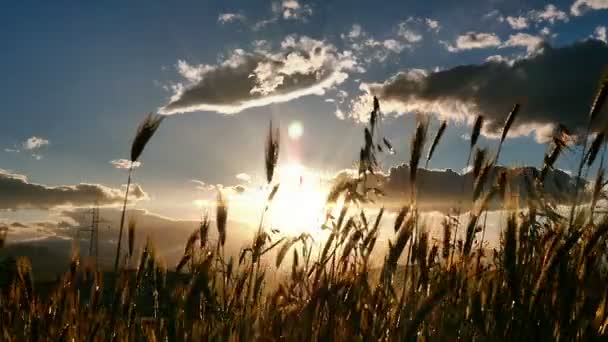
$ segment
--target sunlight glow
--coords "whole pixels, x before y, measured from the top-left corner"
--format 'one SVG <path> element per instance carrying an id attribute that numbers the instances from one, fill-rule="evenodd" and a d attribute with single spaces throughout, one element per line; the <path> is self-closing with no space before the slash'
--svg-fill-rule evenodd
<path id="1" fill-rule="evenodd" d="M 293 163 L 279 169 L 278 180 L 280 183 L 280 188 L 272 204 L 270 216 L 272 225 L 277 227 L 287 234 L 292 234 L 309 233 L 314 237 L 322 234 L 321 227 L 323 223 L 325 210 L 325 203 L 327 191 L 323 185 L 321 175 L 313 170 L 307 169 L 298 163 Z"/>
<path id="2" fill-rule="evenodd" d="M 303 133 L 303 126 L 301 122 L 299 121 L 294 121 L 289 124 L 288 129 L 288 136 L 293 140 L 298 140 L 302 137 Z"/>

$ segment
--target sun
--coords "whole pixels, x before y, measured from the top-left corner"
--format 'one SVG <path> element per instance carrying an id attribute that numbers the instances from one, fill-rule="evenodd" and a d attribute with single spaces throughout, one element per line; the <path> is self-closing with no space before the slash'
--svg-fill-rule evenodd
<path id="1" fill-rule="evenodd" d="M 293 140 L 299 140 L 302 136 L 304 132 L 303 124 L 299 121 L 294 121 L 289 124 L 288 129 L 288 136 Z"/>
<path id="2" fill-rule="evenodd" d="M 327 192 L 325 188 L 320 174 L 297 163 L 292 163 L 283 167 L 278 170 L 278 180 L 280 183 L 279 191 L 273 201 L 270 216 L 272 226 L 278 228 L 284 233 L 291 234 L 309 233 L 313 236 L 321 234 L 321 225 L 323 224 L 325 213 L 325 203 Z"/>

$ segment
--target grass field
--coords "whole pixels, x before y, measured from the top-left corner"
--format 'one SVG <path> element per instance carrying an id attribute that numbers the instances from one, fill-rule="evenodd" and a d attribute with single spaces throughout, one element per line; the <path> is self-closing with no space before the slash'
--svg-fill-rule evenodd
<path id="1" fill-rule="evenodd" d="M 184 255 L 178 265 L 164 266 L 150 245 L 139 255 L 134 255 L 135 226 L 124 222 L 127 202 L 125 198 L 114 272 L 100 272 L 74 254 L 69 270 L 54 283 L 36 284 L 28 260 L 23 258 L 6 264 L 2 274 L 4 285 L 0 298 L 0 339 L 4 341 L 147 341 L 252 340 L 353 341 L 400 340 L 466 340 L 489 341 L 512 340 L 602 340 L 608 337 L 608 290 L 606 273 L 608 217 L 598 209 L 604 201 L 604 168 L 605 132 L 581 132 L 575 140 L 566 128 L 557 129 L 549 145 L 541 169 L 528 179 L 525 202 L 511 196 L 507 172 L 489 175 L 499 162 L 502 145 L 520 110 L 517 104 L 507 116 L 494 153 L 476 147 L 485 120 L 478 116 L 470 135 L 470 153 L 462 161 L 473 169 L 473 209 L 444 216 L 441 240 L 430 239 L 429 228 L 418 218 L 416 185 L 418 168 L 431 159 L 448 124 L 442 123 L 431 137 L 426 120 L 420 120 L 413 136 L 409 160 L 411 195 L 393 219 L 394 234 L 388 246 L 377 245 L 379 225 L 389 219 L 384 209 L 372 214 L 365 208 L 368 201 L 382 197 L 381 190 L 369 186 L 365 179 L 378 170 L 377 155 L 393 148 L 389 141 L 378 135 L 376 127 L 380 119 L 380 103 L 376 101 L 362 140 L 357 175 L 334 184 L 327 199 L 326 227 L 330 235 L 317 250 L 307 234 L 294 237 L 272 235 L 262 219 L 252 242 L 236 257 L 228 256 L 223 249 L 232 232 L 226 221 L 231 208 L 220 191 L 214 215 L 206 216 L 184 245 Z M 568 208 L 562 211 L 543 194 L 544 179 L 562 153 L 566 153 L 577 141 L 580 164 L 575 173 L 576 186 Z M 264 154 L 269 208 L 280 185 L 273 182 L 280 149 L 278 135 L 271 123 Z M 499 202 L 506 213 L 497 249 L 483 248 L 486 231 L 485 217 L 491 203 Z M 135 162 L 161 123 L 163 117 L 149 115 L 140 128 L 132 146 L 131 161 Z M 608 80 L 603 81 L 587 114 L 590 128 L 602 110 L 608 91 Z M 384 254 L 381 268 L 372 266 L 369 257 L 376 248 Z M 268 277 L 277 267 L 287 270 L 271 282 Z M 217 232 L 218 239 L 213 243 L 208 239 L 210 231 Z M 126 259 L 138 267 L 122 267 Z M 121 247 L 122 235 L 126 235 L 126 248 Z M 598 169 L 597 175 L 591 176 L 589 171 Z"/>

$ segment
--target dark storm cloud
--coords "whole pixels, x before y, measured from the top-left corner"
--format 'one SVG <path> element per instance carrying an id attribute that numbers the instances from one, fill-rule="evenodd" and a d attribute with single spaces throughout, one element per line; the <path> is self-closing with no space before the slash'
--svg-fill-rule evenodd
<path id="1" fill-rule="evenodd" d="M 376 95 L 382 100 L 384 112 L 400 113 L 418 111 L 436 112 L 445 117 L 470 120 L 474 115 L 481 114 L 487 117 L 486 134 L 494 135 L 499 132 L 506 116 L 516 101 L 522 104 L 521 111 L 511 131 L 512 135 L 526 134 L 535 130 L 539 138 L 540 128 L 548 128 L 557 123 L 562 123 L 573 129 L 579 129 L 585 126 L 589 109 L 601 78 L 608 66 L 608 46 L 603 42 L 595 40 L 587 40 L 565 47 L 555 48 L 545 45 L 529 57 L 512 63 L 491 61 L 480 65 L 465 65 L 442 71 L 430 73 L 418 70 L 400 73 L 383 83 L 369 84 L 363 85 L 366 94 L 353 103 L 353 118 L 366 119 L 365 113 L 369 113 L 370 94 Z M 603 127 L 604 123 L 598 121 L 596 127 Z"/>
<path id="2" fill-rule="evenodd" d="M 469 210 L 472 204 L 473 178 L 471 172 L 461 174 L 450 169 L 442 170 L 430 170 L 419 168 L 417 178 L 417 200 L 418 208 L 422 211 L 436 211 L 447 213 L 452 209 L 459 208 Z M 392 168 L 386 173 L 376 173 L 367 177 L 366 186 L 380 189 L 385 195 L 375 200 L 387 209 L 397 209 L 411 202 L 411 189 L 409 179 L 410 173 L 408 164 L 403 164 Z M 496 176 L 504 170 L 507 174 L 508 192 L 518 199 L 520 206 L 526 206 L 529 195 L 530 183 L 540 172 L 534 167 L 523 167 L 507 168 L 500 166 L 495 166 L 490 172 L 485 190 L 496 184 Z M 570 200 L 575 192 L 576 186 L 575 178 L 560 170 L 550 170 L 547 175 L 544 184 L 544 195 L 546 200 L 555 205 L 570 204 Z M 357 171 L 348 169 L 339 172 L 332 178 L 331 183 L 337 184 L 357 176 Z M 491 204 L 490 209 L 500 209 L 505 207 L 501 199 L 495 198 Z M 587 182 L 581 182 L 579 186 L 583 189 Z"/>
<path id="3" fill-rule="evenodd" d="M 419 169 L 417 183 L 418 197 L 417 201 L 421 210 L 428 211 L 439 211 L 446 212 L 461 205 L 465 208 L 470 208 L 471 202 L 473 185 L 471 172 L 461 174 L 449 169 L 445 170 L 433 170 Z M 508 168 L 497 166 L 491 172 L 487 184 L 491 185 L 496 183 L 496 177 L 502 170 L 507 172 L 508 186 L 511 192 L 519 198 L 520 205 L 525 206 L 528 195 L 528 181 L 533 179 L 539 173 L 535 167 L 524 167 Z M 551 170 L 546 177 L 544 187 L 546 199 L 555 204 L 568 204 L 576 190 L 575 179 L 561 170 Z M 410 197 L 409 166 L 405 164 L 390 169 L 382 184 L 382 188 L 387 194 L 386 201 L 393 202 L 409 203 Z M 504 203 L 494 202 L 494 208 L 502 208 Z"/>
<path id="4" fill-rule="evenodd" d="M 61 206 L 72 206 L 76 207 L 92 205 L 96 203 L 103 206 L 120 204 L 124 196 L 124 189 L 111 188 L 97 184 L 87 184 L 83 183 L 76 185 L 48 186 L 28 182 L 27 176 L 11 173 L 0 169 L 0 210 L 33 209 L 48 209 Z M 130 195 L 131 200 L 139 200 L 147 198 L 147 195 L 139 185 L 133 185 Z"/>

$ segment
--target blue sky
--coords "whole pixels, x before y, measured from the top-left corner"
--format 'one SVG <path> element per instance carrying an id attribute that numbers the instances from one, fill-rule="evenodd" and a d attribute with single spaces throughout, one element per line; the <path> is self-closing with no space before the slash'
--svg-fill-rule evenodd
<path id="1" fill-rule="evenodd" d="M 1 91 L 0 170 L 27 176 L 30 182 L 51 186 L 93 183 L 115 188 L 124 182 L 125 172 L 114 168 L 109 161 L 127 157 L 132 136 L 142 116 L 169 104 L 179 86 L 186 90 L 211 75 L 203 71 L 190 80 L 184 74 L 205 65 L 216 70 L 240 48 L 245 55 L 264 45 L 261 59 L 286 53 L 280 46 L 292 36 L 294 52 L 302 52 L 311 41 L 329 55 L 314 72 L 338 72 L 342 78 L 314 94 L 225 114 L 206 110 L 168 116 L 142 156 L 143 166 L 136 171 L 136 180 L 152 198 L 141 205 L 153 211 L 173 217 L 197 217 L 191 202 L 202 195 L 191 180 L 195 179 L 210 184 L 234 185 L 241 182 L 234 176 L 242 172 L 261 179 L 263 171 L 263 143 L 270 117 L 281 124 L 285 147 L 282 161 L 295 158 L 306 167 L 331 173 L 349 167 L 356 161 L 363 126 L 357 121 L 356 104 L 369 95 L 361 86 L 385 82 L 401 72 L 420 70 L 426 76 L 458 66 L 485 63 L 490 55 L 506 64 L 543 54 L 535 44 L 543 41 L 558 49 L 594 37 L 605 42 L 608 19 L 607 0 L 530 1 L 309 1 L 195 1 L 172 2 L 148 1 L 61 2 L 23 1 L 4 6 L 0 12 L 0 39 L 4 44 L 0 58 Z M 435 117 L 450 118 L 450 126 L 431 166 L 462 170 L 469 143 L 461 137 L 469 131 L 466 114 L 430 113 Z M 383 160 L 385 168 L 408 161 L 408 142 L 416 120 L 396 99 L 387 114 L 382 129 L 395 146 L 398 153 Z M 540 128 L 530 124 L 525 134 L 507 140 L 501 162 L 518 165 L 540 165 L 545 146 L 534 137 Z M 303 134 L 299 140 L 287 139 L 287 127 L 296 120 L 302 124 Z M 566 156 L 559 165 L 569 169 L 574 159 Z M 32 137 L 41 138 L 29 150 L 26 141 Z M 215 88 L 226 96 L 236 87 Z M 505 112 L 484 114 L 497 120 Z M 556 120 L 573 113 L 555 113 Z M 495 140 L 484 138 L 484 144 L 495 145 Z M 335 116 L 338 108 L 344 118 Z M 548 113 L 541 120 L 552 120 Z"/>

